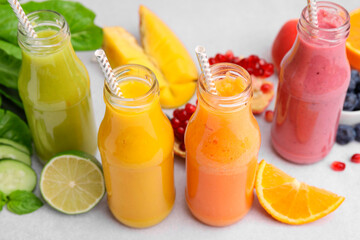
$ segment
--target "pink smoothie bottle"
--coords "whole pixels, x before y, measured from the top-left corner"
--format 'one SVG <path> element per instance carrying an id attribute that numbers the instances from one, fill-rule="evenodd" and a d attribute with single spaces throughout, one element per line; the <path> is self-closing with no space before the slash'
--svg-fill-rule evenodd
<path id="1" fill-rule="evenodd" d="M 272 124 L 271 137 L 273 147 L 282 157 L 292 162 L 300 164 L 310 164 L 319 161 L 329 153 L 334 143 L 339 119 L 350 78 L 350 66 L 346 57 L 345 42 L 348 36 L 350 27 L 348 12 L 342 6 L 329 2 L 317 2 L 318 14 L 318 28 L 310 25 L 307 8 L 303 10 L 297 26 L 298 34 L 292 49 L 288 52 L 281 62 L 274 120 Z"/>

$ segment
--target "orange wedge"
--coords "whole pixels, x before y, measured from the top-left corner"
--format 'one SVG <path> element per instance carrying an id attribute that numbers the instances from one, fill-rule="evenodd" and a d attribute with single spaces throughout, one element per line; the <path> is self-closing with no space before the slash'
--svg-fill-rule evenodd
<path id="1" fill-rule="evenodd" d="M 288 175 L 279 169 L 270 164 L 268 164 L 263 159 L 259 166 L 256 178 L 256 192 L 261 205 L 274 218 L 281 222 L 294 225 L 299 225 L 315 221 L 327 215 L 338 208 L 344 200 L 345 198 L 328 191 L 305 184 Z"/>
<path id="2" fill-rule="evenodd" d="M 347 56 L 351 66 L 356 69 L 360 71 L 360 8 L 358 8 L 350 13 L 350 25 L 351 25 L 350 29 L 350 33 L 348 38 L 346 42 L 346 48 Z"/>

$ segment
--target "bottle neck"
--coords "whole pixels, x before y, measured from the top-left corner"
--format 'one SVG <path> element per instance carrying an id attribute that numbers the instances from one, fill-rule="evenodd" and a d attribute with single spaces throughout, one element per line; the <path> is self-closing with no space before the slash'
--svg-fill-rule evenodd
<path id="1" fill-rule="evenodd" d="M 114 73 L 115 79 L 123 92 L 124 97 L 120 97 L 113 92 L 106 81 L 104 85 L 104 99 L 106 104 L 108 108 L 120 113 L 129 114 L 137 114 L 146 112 L 151 110 L 157 108 L 161 110 L 159 99 L 160 89 L 159 91 L 159 86 L 154 74 L 147 68 L 140 65 L 133 64 L 129 64 L 114 69 Z M 123 84 L 127 81 L 136 81 L 149 86 L 149 90 L 145 93 L 140 96 L 132 97 L 133 91 L 135 89 L 128 88 Z"/>
<path id="2" fill-rule="evenodd" d="M 48 10 L 42 10 L 33 12 L 27 15 L 29 20 L 33 26 L 36 33 L 37 33 L 37 37 L 31 37 L 27 36 L 26 32 L 21 24 L 18 25 L 18 39 L 19 45 L 23 51 L 34 54 L 46 54 L 55 52 L 67 46 L 73 50 L 70 41 L 70 31 L 67 23 L 64 17 L 60 14 L 56 12 Z"/>
<path id="3" fill-rule="evenodd" d="M 228 63 L 221 63 L 212 65 L 210 69 L 213 77 L 214 81 L 225 78 L 226 73 L 230 73 L 229 77 L 236 78 L 241 77 L 245 83 L 245 90 L 238 94 L 233 96 L 228 97 L 215 95 L 208 91 L 205 84 L 205 79 L 202 73 L 200 76 L 198 83 L 197 90 L 198 102 L 200 106 L 200 109 L 210 112 L 214 114 L 233 114 L 237 112 L 242 112 L 242 110 L 250 107 L 251 100 L 252 96 L 252 83 L 251 78 L 249 74 L 246 70 L 239 66 L 234 64 Z"/>
<path id="4" fill-rule="evenodd" d="M 314 26 L 310 23 L 308 11 L 306 7 L 303 10 L 297 26 L 298 32 L 298 36 L 301 40 L 313 45 L 328 47 L 336 46 L 342 44 L 344 44 L 349 34 L 350 26 L 350 17 L 347 11 L 341 6 L 337 4 L 330 2 L 323 1 L 325 2 L 317 2 L 318 16 L 318 26 Z"/>

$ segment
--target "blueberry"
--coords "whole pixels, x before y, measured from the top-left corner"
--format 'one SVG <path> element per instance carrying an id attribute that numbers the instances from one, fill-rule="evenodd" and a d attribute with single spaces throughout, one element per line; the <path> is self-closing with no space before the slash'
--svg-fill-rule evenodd
<path id="1" fill-rule="evenodd" d="M 358 99 L 357 95 L 354 93 L 347 93 L 346 96 L 343 108 L 343 110 L 348 111 L 352 111 L 357 107 L 359 99 L 358 101 Z"/>
<path id="2" fill-rule="evenodd" d="M 354 77 L 354 79 L 359 77 L 359 72 L 357 70 L 353 69 L 352 71 L 351 69 L 351 78 L 353 79 Z"/>
<path id="3" fill-rule="evenodd" d="M 358 104 L 357 105 L 354 110 L 360 110 L 360 93 L 357 93 Z"/>
<path id="4" fill-rule="evenodd" d="M 350 93 L 350 92 L 354 92 L 357 86 L 356 80 L 353 78 L 351 78 L 348 88 L 347 92 Z"/>
<path id="5" fill-rule="evenodd" d="M 356 135 L 356 133 L 353 127 L 346 125 L 339 125 L 337 132 L 336 138 L 336 142 L 341 145 L 344 145 L 354 140 Z"/>
<path id="6" fill-rule="evenodd" d="M 354 127 L 354 131 L 355 129 L 356 135 L 355 140 L 359 142 L 360 142 L 360 123 L 356 124 Z"/>

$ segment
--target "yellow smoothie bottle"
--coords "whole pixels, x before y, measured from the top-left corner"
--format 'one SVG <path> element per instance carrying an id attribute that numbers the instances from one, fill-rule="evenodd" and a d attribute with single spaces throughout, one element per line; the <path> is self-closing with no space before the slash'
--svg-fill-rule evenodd
<path id="1" fill-rule="evenodd" d="M 148 69 L 139 65 L 126 65 L 114 69 L 114 74 L 124 97 L 119 97 L 112 92 L 106 83 L 104 87 L 104 100 L 106 104 L 106 112 L 98 133 L 98 144 L 102 160 L 108 197 L 108 205 L 115 218 L 122 223 L 131 227 L 140 228 L 153 226 L 163 220 L 170 212 L 173 206 L 175 198 L 173 167 L 173 147 L 174 139 L 173 132 L 170 122 L 162 111 L 159 101 L 159 86 L 154 74 Z"/>
<path id="2" fill-rule="evenodd" d="M 57 153 L 66 150 L 81 150 L 93 155 L 96 151 L 96 131 L 91 98 L 89 78 L 85 67 L 76 55 L 71 44 L 69 28 L 63 16 L 53 11 L 43 10 L 30 13 L 28 17 L 37 32 L 37 38 L 28 37 L 20 24 L 18 34 L 19 44 L 22 50 L 22 64 L 18 83 L 20 96 L 23 102 L 27 119 L 32 135 L 38 157 L 45 162 Z"/>

